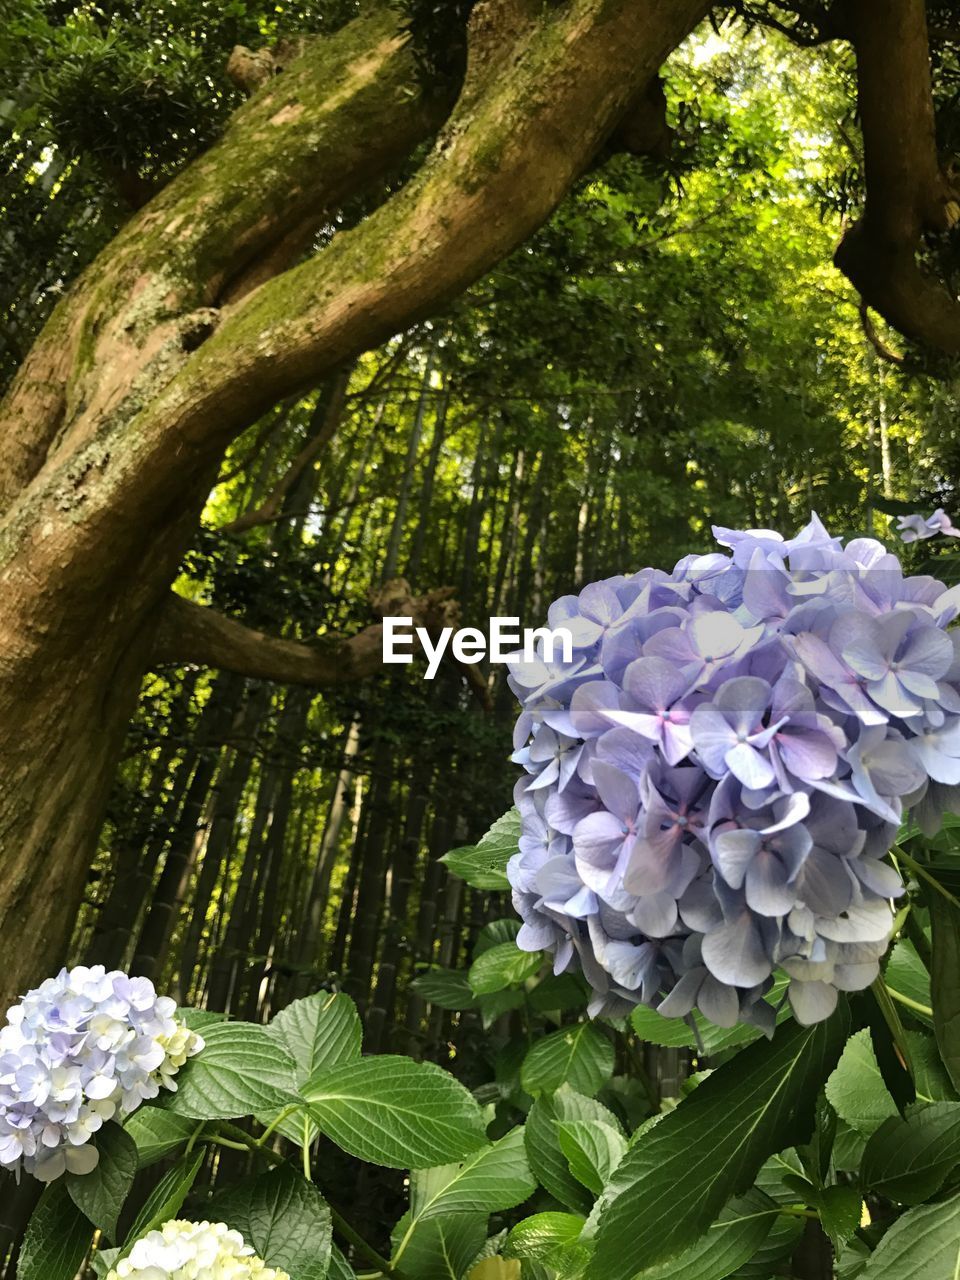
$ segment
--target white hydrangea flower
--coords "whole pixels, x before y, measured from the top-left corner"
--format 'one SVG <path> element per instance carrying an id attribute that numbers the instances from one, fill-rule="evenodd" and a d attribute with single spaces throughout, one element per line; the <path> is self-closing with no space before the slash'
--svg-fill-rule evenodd
<path id="1" fill-rule="evenodd" d="M 174 1077 L 185 1061 L 203 1048 L 203 1040 L 177 1019 L 175 1001 L 157 994 L 152 982 L 98 966 L 78 966 L 44 982 L 7 1013 L 7 1023 L 0 1031 L 0 1166 L 18 1173 L 21 1168 L 47 1183 L 67 1171 L 85 1175 L 97 1165 L 98 1153 L 89 1140 L 108 1120 L 123 1118 L 164 1089 L 176 1089 Z"/>
<path id="2" fill-rule="evenodd" d="M 241 1235 L 221 1223 L 180 1221 L 168 1221 L 160 1230 L 152 1231 L 136 1242 L 131 1251 L 108 1275 L 107 1280 L 251 1280 L 291 1280 L 287 1272 L 267 1266 L 244 1241 Z"/>

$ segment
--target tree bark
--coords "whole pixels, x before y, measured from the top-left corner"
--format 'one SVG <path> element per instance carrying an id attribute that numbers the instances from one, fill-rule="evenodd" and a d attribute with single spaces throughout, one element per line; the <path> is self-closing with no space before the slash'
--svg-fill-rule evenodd
<path id="1" fill-rule="evenodd" d="M 309 388 L 358 354 L 440 307 L 526 238 L 552 211 L 669 53 L 710 6 L 705 0 L 574 0 L 559 8 L 519 7 L 508 23 L 505 4 L 489 0 L 473 12 L 469 70 L 460 98 L 437 145 L 412 180 L 357 227 L 336 234 L 325 250 L 288 270 L 274 251 L 304 220 L 335 208 L 398 164 L 441 123 L 449 105 L 420 92 L 415 61 L 390 8 L 377 6 L 332 38 L 310 43 L 302 56 L 239 109 L 224 137 L 137 213 L 59 305 L 25 361 L 0 413 L 0 723 L 15 727 L 0 744 L 0 1000 L 7 1000 L 58 965 L 66 950 L 115 766 L 169 589 L 229 442 L 279 400 Z M 265 260 L 282 273 L 260 283 Z"/>

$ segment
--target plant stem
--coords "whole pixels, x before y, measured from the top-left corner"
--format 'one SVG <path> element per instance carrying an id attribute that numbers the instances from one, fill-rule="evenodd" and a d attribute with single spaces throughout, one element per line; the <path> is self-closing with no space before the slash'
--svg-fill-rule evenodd
<path id="1" fill-rule="evenodd" d="M 919 1002 L 918 1002 L 887 985 L 886 990 L 891 997 L 906 1007 L 929 1018 L 933 1018 L 933 1010 Z"/>
<path id="2" fill-rule="evenodd" d="M 372 1246 L 367 1243 L 333 1206 L 330 1206 L 334 1226 L 344 1238 L 351 1244 L 371 1263 L 377 1267 L 382 1275 L 389 1277 L 399 1277 L 400 1273 L 394 1270 L 390 1262 L 376 1251 Z"/>
<path id="3" fill-rule="evenodd" d="M 257 1146 L 263 1146 L 272 1134 L 284 1120 L 307 1104 L 302 1103 L 296 1103 L 287 1107 L 277 1115 L 260 1136 L 257 1142 Z"/>

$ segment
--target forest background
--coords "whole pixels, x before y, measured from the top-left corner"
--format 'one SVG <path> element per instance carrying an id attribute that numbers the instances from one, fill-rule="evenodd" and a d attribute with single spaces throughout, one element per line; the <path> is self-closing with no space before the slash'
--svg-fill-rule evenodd
<path id="1" fill-rule="evenodd" d="M 587 582 L 708 547 L 711 524 L 795 529 L 815 509 L 835 533 L 890 535 L 895 511 L 945 507 L 956 514 L 957 386 L 946 358 L 887 329 L 830 261 L 834 247 L 861 210 L 863 157 L 851 47 L 779 32 L 778 8 L 722 5 L 667 61 L 664 80 L 671 144 L 640 157 L 611 149 L 580 178 L 544 227 L 450 305 L 269 410 L 231 445 L 176 583 L 179 594 L 291 642 L 362 633 L 406 583 L 427 615 L 482 627 L 492 613 L 540 624 L 550 600 Z M 503 902 L 447 873 L 440 855 L 476 840 L 508 806 L 516 769 L 508 760 L 515 702 L 499 670 L 446 664 L 430 684 L 410 670 L 338 669 L 318 693 L 310 676 L 278 682 L 174 660 L 147 675 L 123 750 L 71 945 L 72 957 L 144 973 L 184 1001 L 258 1022 L 317 988 L 344 989 L 361 1008 L 367 1052 L 399 1051 L 442 1061 L 473 1086 L 493 1077 L 501 1032 L 523 998 L 512 990 L 482 1007 L 462 979 L 414 981 L 432 966 L 462 970 Z M 337 29 L 353 14 L 349 3 L 270 5 L 183 0 L 97 5 L 18 3 L 0 31 L 4 92 L 0 107 L 0 389 L 6 388 L 59 297 L 152 195 L 215 138 L 267 64 L 232 52 Z M 680 1051 L 647 1049 L 645 1068 L 656 1097 L 677 1094 L 685 1063 Z M 948 39 L 935 54 L 947 149 L 957 86 L 956 54 Z M 383 199 L 390 186 L 353 199 L 310 235 L 321 246 Z M 28 1186 L 0 1205 L 0 1256 L 15 1244 L 34 1197 Z M 349 1196 L 359 1216 L 401 1189 L 367 1170 Z"/>

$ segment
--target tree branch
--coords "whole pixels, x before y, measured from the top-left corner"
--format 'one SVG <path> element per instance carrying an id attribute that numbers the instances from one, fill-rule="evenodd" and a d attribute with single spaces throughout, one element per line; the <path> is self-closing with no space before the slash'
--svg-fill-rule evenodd
<path id="1" fill-rule="evenodd" d="M 952 229 L 960 216 L 960 195 L 938 162 L 924 0 L 845 0 L 840 12 L 857 54 L 859 104 L 864 142 L 865 204 L 863 217 L 846 232 L 836 252 L 834 261 L 859 291 L 864 301 L 907 337 L 951 355 L 960 354 L 960 305 L 945 286 L 922 271 L 917 259 L 925 233 L 942 234 Z"/>
<path id="2" fill-rule="evenodd" d="M 271 635 L 171 592 L 164 604 L 157 627 L 151 662 L 153 666 L 193 664 L 234 672 L 242 676 L 316 688 L 328 687 L 386 673 L 382 657 L 383 625 L 373 624 L 353 636 L 327 635 L 309 644 Z M 442 588 L 414 597 L 404 578 L 389 582 L 372 597 L 373 606 L 381 615 L 408 616 L 435 637 L 443 627 L 459 625 L 459 605 L 451 599 L 452 588 Z M 476 666 L 455 661 L 472 694 L 487 713 L 492 706 L 485 680 Z"/>

